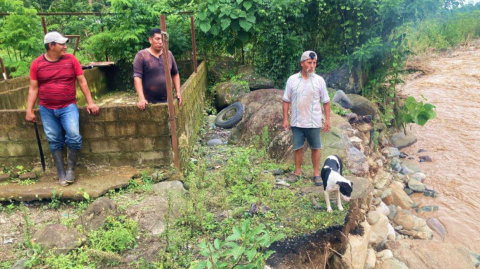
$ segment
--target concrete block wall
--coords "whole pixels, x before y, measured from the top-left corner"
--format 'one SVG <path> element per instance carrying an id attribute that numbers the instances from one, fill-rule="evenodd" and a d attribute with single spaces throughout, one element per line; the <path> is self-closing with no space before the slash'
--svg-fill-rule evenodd
<path id="1" fill-rule="evenodd" d="M 148 105 L 145 111 L 141 111 L 135 106 L 101 107 L 100 116 L 93 116 L 88 114 L 85 108 L 79 108 L 80 114 L 80 129 L 83 139 L 83 146 L 79 160 L 79 164 L 89 164 L 118 166 L 122 165 L 143 166 L 164 166 L 173 164 L 173 152 L 171 148 L 171 135 L 168 119 L 168 108 L 166 104 Z M 23 166 L 40 165 L 38 150 L 33 124 L 25 121 L 25 110 L 0 110 L 0 164 L 8 166 L 25 165 Z M 197 74 L 193 74 L 182 86 L 182 93 L 185 103 L 180 107 L 176 106 L 177 133 L 180 140 L 180 146 L 183 160 L 187 159 L 202 123 L 205 92 L 207 84 L 207 73 L 206 66 L 203 62 L 199 67 Z M 43 130 L 40 116 L 36 110 L 39 131 L 46 160 L 49 167 L 53 169 L 53 162 Z"/>
<path id="2" fill-rule="evenodd" d="M 182 167 L 189 162 L 189 158 L 192 148 L 196 141 L 198 133 L 202 126 L 204 115 L 203 115 L 205 100 L 205 95 L 207 87 L 207 67 L 205 62 L 202 62 L 197 69 L 197 73 L 192 74 L 186 82 L 182 86 L 182 95 L 184 102 L 180 108 L 176 106 L 177 130 L 177 134 L 179 143 L 180 161 Z"/>
<path id="3" fill-rule="evenodd" d="M 8 81 L 0 81 L 0 110 L 9 109 L 25 109 L 30 81 L 28 76 L 25 76 L 7 80 Z M 99 96 L 116 89 L 111 89 L 111 88 L 107 80 L 106 72 L 115 67 L 102 67 L 100 68 L 96 68 L 84 70 L 84 74 L 86 78 L 93 96 Z M 80 105 L 86 104 L 85 99 L 77 83 L 77 103 Z"/>

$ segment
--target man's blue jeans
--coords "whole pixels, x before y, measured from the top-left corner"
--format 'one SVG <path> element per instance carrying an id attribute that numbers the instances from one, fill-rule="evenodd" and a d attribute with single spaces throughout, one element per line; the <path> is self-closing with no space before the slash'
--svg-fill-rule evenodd
<path id="1" fill-rule="evenodd" d="M 65 142 L 70 149 L 81 149 L 82 143 L 82 138 L 79 131 L 79 113 L 76 104 L 71 104 L 66 107 L 59 109 L 49 109 L 39 105 L 39 110 L 47 140 L 49 141 L 49 147 L 51 152 L 59 150 L 62 150 L 65 144 Z M 62 129 L 65 130 L 65 137 L 63 134 Z"/>

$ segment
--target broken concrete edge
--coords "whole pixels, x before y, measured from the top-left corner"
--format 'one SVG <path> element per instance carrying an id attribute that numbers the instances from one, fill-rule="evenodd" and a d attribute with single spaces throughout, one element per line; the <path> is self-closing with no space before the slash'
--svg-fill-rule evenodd
<path id="1" fill-rule="evenodd" d="M 124 178 L 122 182 L 111 185 L 104 189 L 91 191 L 86 191 L 84 187 L 80 186 L 74 190 L 66 188 L 76 187 L 75 183 L 66 187 L 62 187 L 58 185 L 54 185 L 53 187 L 39 187 L 39 192 L 35 193 L 30 190 L 28 190 L 20 195 L 5 195 L 6 189 L 3 193 L 0 188 L 0 202 L 26 202 L 50 200 L 56 199 L 64 201 L 76 201 L 76 202 L 96 199 L 102 196 L 112 190 L 116 190 L 126 188 L 131 184 L 132 180 L 141 179 L 144 175 L 151 178 L 151 183 L 157 183 L 165 181 L 176 180 L 183 182 L 183 174 L 171 167 L 166 167 L 162 169 L 158 168 L 150 168 L 146 168 L 142 173 L 133 173 L 128 178 Z M 72 193 L 64 195 L 67 190 Z M 155 174 L 158 177 L 154 177 Z"/>

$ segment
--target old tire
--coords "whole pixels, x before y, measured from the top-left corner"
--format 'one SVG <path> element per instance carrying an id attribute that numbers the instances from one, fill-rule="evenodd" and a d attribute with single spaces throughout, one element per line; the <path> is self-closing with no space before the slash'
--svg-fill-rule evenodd
<path id="1" fill-rule="evenodd" d="M 239 102 L 236 102 L 221 111 L 217 116 L 215 120 L 215 125 L 222 128 L 227 129 L 229 129 L 233 127 L 239 122 L 240 122 L 243 116 L 244 109 L 243 104 Z M 236 112 L 234 116 L 230 118 L 225 118 L 228 116 L 226 116 L 228 112 L 233 111 L 231 110 L 236 110 Z"/>

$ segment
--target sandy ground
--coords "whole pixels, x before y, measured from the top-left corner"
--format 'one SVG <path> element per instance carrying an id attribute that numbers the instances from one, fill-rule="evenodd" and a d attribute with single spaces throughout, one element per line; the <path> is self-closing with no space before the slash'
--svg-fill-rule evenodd
<path id="1" fill-rule="evenodd" d="M 418 137 L 418 142 L 412 146 L 401 151 L 413 156 L 426 155 L 432 157 L 433 161 L 419 164 L 423 171 L 427 176 L 425 184 L 437 190 L 440 194 L 438 198 L 430 198 L 417 194 L 412 198 L 421 205 L 439 205 L 439 211 L 432 213 L 423 213 L 423 218 L 437 217 L 445 226 L 447 230 L 446 242 L 458 242 L 480 254 L 480 154 L 480 122 L 479 118 L 480 106 L 480 39 L 473 43 L 446 55 L 437 55 L 421 61 L 427 74 L 419 75 L 412 75 L 400 89 L 402 93 L 413 96 L 418 100 L 423 96 L 436 106 L 437 118 L 428 122 L 424 127 L 412 126 L 412 132 Z M 424 149 L 428 152 L 418 153 L 418 149 Z"/>

